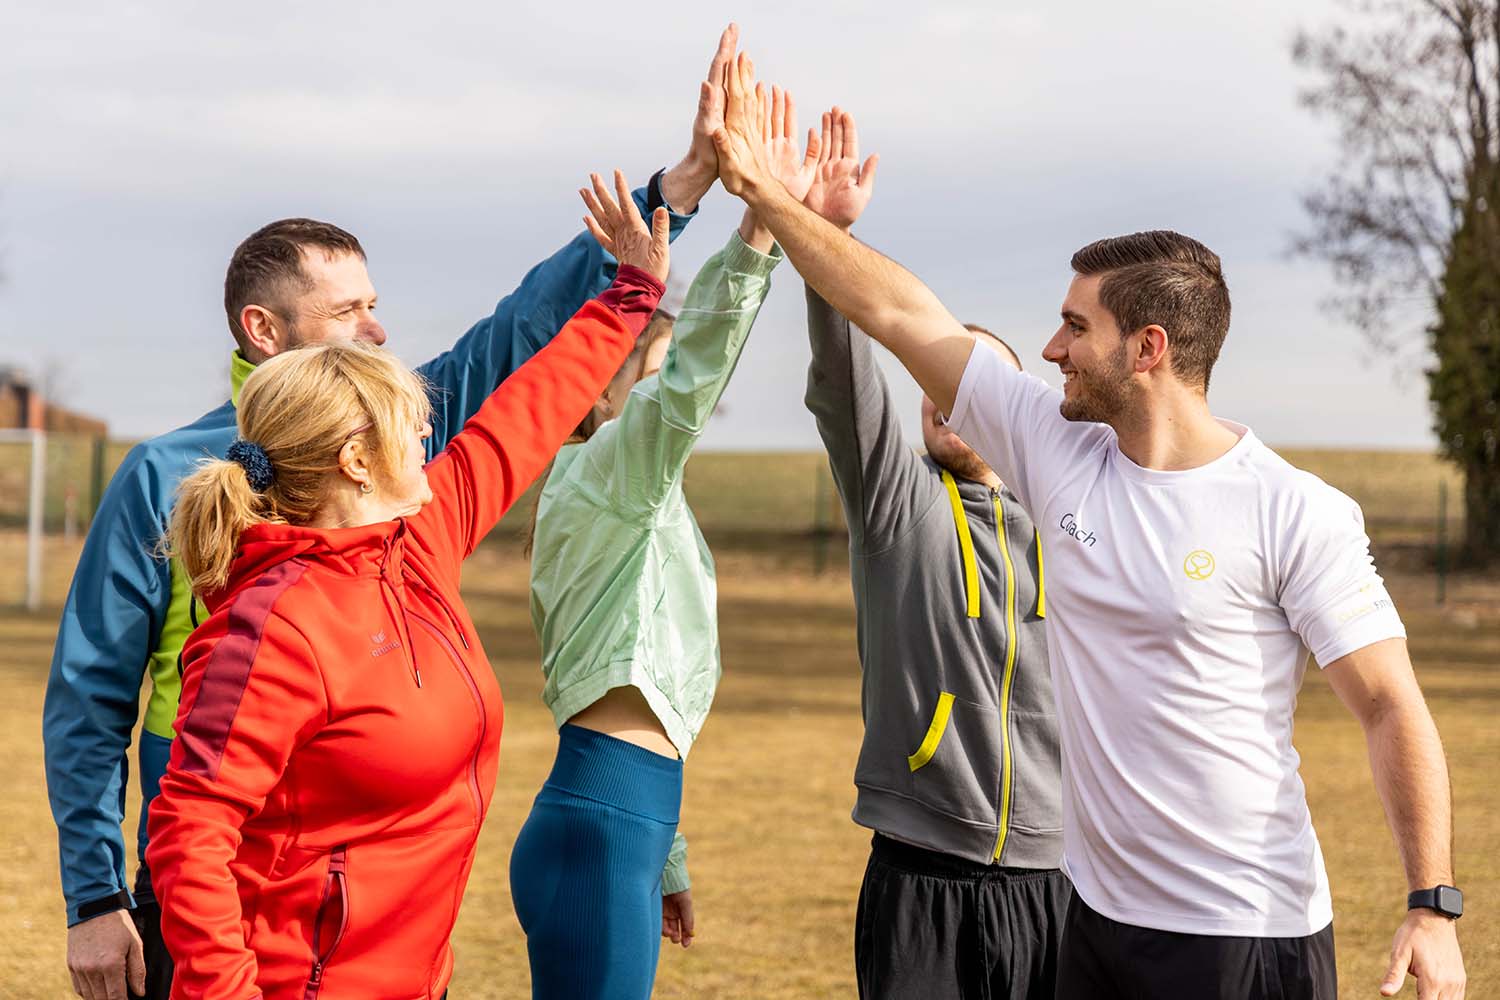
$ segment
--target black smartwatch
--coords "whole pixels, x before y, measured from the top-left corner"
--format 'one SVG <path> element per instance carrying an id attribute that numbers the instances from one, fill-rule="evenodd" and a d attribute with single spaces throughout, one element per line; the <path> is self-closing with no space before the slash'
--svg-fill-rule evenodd
<path id="1" fill-rule="evenodd" d="M 1432 888 L 1411 892 L 1408 896 L 1408 909 L 1423 908 L 1431 909 L 1444 916 L 1454 919 L 1461 917 L 1463 912 L 1463 899 L 1461 891 L 1454 887 L 1446 885 L 1439 885 Z"/>
<path id="2" fill-rule="evenodd" d="M 672 212 L 672 207 L 666 203 L 661 187 L 661 180 L 666 171 L 665 167 L 660 169 L 650 177 L 647 186 L 647 207 L 644 215 L 648 220 L 657 207 L 666 207 Z"/>

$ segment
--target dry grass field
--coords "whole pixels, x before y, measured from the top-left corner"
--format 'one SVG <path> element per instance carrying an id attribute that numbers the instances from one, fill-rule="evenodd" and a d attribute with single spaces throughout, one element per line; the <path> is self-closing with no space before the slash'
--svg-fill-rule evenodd
<path id="1" fill-rule="evenodd" d="M 851 599 L 838 540 L 827 570 L 818 575 L 810 542 L 721 543 L 710 531 L 718 552 L 724 677 L 711 718 L 688 763 L 683 828 L 689 838 L 699 934 L 692 950 L 664 950 L 656 995 L 665 998 L 799 998 L 852 996 L 852 919 L 869 836 L 850 822 L 852 768 L 861 732 Z M 1378 554 L 1409 628 L 1418 672 L 1447 745 L 1456 800 L 1458 878 L 1472 910 L 1460 926 L 1474 999 L 1500 998 L 1500 798 L 1495 775 L 1500 756 L 1500 575 L 1454 577 L 1446 604 L 1438 608 L 1425 555 L 1395 547 Z M 504 527 L 467 570 L 465 593 L 508 700 L 500 783 L 456 935 L 455 1000 L 529 996 L 523 941 L 505 886 L 509 849 L 552 760 L 555 732 L 539 701 L 540 675 L 527 614 L 525 566 Z M 59 998 L 71 995 L 63 962 L 64 930 L 57 885 L 55 836 L 44 793 L 39 719 L 57 611 L 74 554 L 55 542 L 49 551 L 48 611 L 37 616 L 0 612 L 0 796 L 6 804 L 0 823 L 0 998 Z M 1334 890 L 1342 996 L 1375 997 L 1391 935 L 1401 918 L 1405 884 L 1370 780 L 1361 733 L 1315 670 L 1310 672 L 1298 706 L 1296 740 Z M 1364 502 L 1373 519 L 1419 505 L 1430 515 L 1433 478 L 1449 474 L 1435 462 L 1410 456 L 1352 459 L 1329 462 L 1363 483 L 1340 482 L 1338 468 L 1324 474 Z M 744 482 L 779 476 L 798 485 L 818 462 L 797 455 Z M 14 535 L 0 537 L 0 578 L 20 561 L 20 547 Z M 691 483 L 721 482 L 722 456 L 704 456 Z M 731 510 L 726 496 L 744 487 L 733 480 L 702 506 Z"/>

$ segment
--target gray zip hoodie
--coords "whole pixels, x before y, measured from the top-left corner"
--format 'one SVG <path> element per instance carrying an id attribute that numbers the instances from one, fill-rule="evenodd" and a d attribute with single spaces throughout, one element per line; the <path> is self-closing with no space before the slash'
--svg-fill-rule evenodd
<path id="1" fill-rule="evenodd" d="M 1058 736 L 1044 634 L 1044 559 L 1033 524 L 1012 493 L 952 476 L 907 446 L 871 341 L 809 288 L 807 292 L 812 356 L 805 402 L 817 421 L 849 524 L 852 580 L 857 615 L 865 735 L 857 765 L 855 822 L 898 840 L 979 862 L 1039 870 L 1059 867 L 1062 849 Z"/>

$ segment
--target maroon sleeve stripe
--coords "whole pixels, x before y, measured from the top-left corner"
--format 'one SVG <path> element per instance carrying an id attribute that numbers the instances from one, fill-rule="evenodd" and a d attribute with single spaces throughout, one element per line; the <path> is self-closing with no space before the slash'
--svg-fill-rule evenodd
<path id="1" fill-rule="evenodd" d="M 182 771 L 215 780 L 227 741 L 257 653 L 265 623 L 277 599 L 300 578 L 306 568 L 305 563 L 290 559 L 269 570 L 233 600 L 228 613 L 227 632 L 209 655 L 195 701 L 184 722 L 177 738 L 182 748 Z"/>

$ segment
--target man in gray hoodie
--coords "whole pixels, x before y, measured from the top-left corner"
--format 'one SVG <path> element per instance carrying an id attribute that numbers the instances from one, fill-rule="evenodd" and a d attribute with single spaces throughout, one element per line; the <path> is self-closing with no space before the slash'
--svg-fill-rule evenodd
<path id="1" fill-rule="evenodd" d="M 861 998 L 1052 998 L 1057 951 L 1070 891 L 1061 863 L 1059 746 L 1045 642 L 1044 558 L 1030 519 L 993 471 L 947 427 L 927 397 L 921 402 L 925 458 L 909 449 L 871 342 L 808 287 L 811 358 L 806 399 L 824 441 L 849 526 L 852 581 L 857 613 L 865 735 L 856 770 L 855 821 L 875 832 L 859 903 L 854 950 Z M 847 230 L 857 218 L 873 191 L 874 159 L 860 165 L 854 119 L 836 108 L 823 116 L 823 153 L 807 206 Z M 978 339 L 1017 368 L 1016 354 L 991 334 Z"/>

